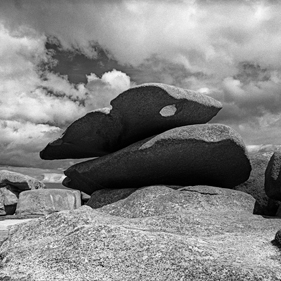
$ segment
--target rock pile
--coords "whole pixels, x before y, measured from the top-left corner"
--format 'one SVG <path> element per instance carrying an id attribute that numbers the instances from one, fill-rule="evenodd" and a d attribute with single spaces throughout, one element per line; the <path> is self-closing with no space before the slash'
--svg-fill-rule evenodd
<path id="1" fill-rule="evenodd" d="M 45 187 L 44 183 L 36 179 L 29 176 L 14 172 L 5 170 L 0 170 L 0 215 L 9 215 L 14 213 L 17 205 L 19 196 L 21 192 L 28 190 L 32 190 L 41 189 Z"/>
<path id="2" fill-rule="evenodd" d="M 40 154 L 43 159 L 101 157 L 76 164 L 65 171 L 67 177 L 64 181 L 65 185 L 92 195 L 86 206 L 70 211 L 63 211 L 11 228 L 8 239 L 0 246 L 1 265 L 0 279 L 7 280 L 144 280 L 214 280 L 281 280 L 281 269 L 280 249 L 276 246 L 281 240 L 279 220 L 253 215 L 255 200 L 250 194 L 232 189 L 246 182 L 252 168 L 241 137 L 233 129 L 221 124 L 206 124 L 221 108 L 220 103 L 208 97 L 189 91 L 162 84 L 147 84 L 127 90 L 111 102 L 112 109 L 92 112 L 71 124 L 61 138 L 49 144 Z M 250 179 L 251 184 L 246 186 L 251 192 L 256 182 Z M 263 167 L 257 174 L 264 174 Z"/>
<path id="3" fill-rule="evenodd" d="M 49 214 L 63 210 L 72 210 L 81 206 L 81 192 L 77 190 L 55 189 L 45 189 L 45 184 L 42 182 L 32 177 L 11 171 L 4 170 L 0 170 L 0 216 L 11 216 L 8 218 L 23 218 Z"/>
<path id="4" fill-rule="evenodd" d="M 173 185 L 196 185 L 203 184 L 231 188 L 247 180 L 252 169 L 241 137 L 233 129 L 221 124 L 204 124 L 214 117 L 221 108 L 221 103 L 205 95 L 164 84 L 153 83 L 139 86 L 123 92 L 111 102 L 112 110 L 100 110 L 89 113 L 69 126 L 60 138 L 49 144 L 40 154 L 42 159 L 54 159 L 92 157 L 102 156 L 101 157 L 74 165 L 65 171 L 66 179 L 62 182 L 66 186 L 91 194 L 96 190 L 107 188 L 139 188 L 145 186 L 158 184 Z"/>

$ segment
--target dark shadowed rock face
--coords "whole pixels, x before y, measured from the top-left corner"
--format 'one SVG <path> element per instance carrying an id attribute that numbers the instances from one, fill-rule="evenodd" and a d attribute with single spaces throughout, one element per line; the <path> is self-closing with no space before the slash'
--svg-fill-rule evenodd
<path id="1" fill-rule="evenodd" d="M 95 210 L 85 206 L 73 211 L 64 211 L 12 227 L 8 238 L 0 248 L 1 263 L 0 280 L 46 280 L 50 281 L 59 280 L 71 281 L 90 280 L 108 281 L 106 280 L 123 281 L 140 280 L 145 281 L 174 280 L 197 281 L 201 280 L 216 281 L 234 280 L 241 281 L 254 281 L 261 280 L 276 281 L 281 279 L 281 266 L 280 249 L 272 243 L 276 232 L 280 227 L 280 220 L 267 219 L 251 214 L 255 200 L 248 194 L 232 190 L 204 186 L 186 187 L 181 190 L 173 190 L 164 186 L 152 186 L 138 190 L 125 199 Z"/>
<path id="2" fill-rule="evenodd" d="M 256 214 L 264 215 L 269 216 L 275 216 L 276 213 L 280 204 L 278 201 L 271 199 L 266 195 L 265 190 L 265 172 L 270 158 L 273 153 L 250 153 L 249 156 L 252 168 L 252 170 L 249 179 L 243 183 L 233 188 L 236 190 L 239 190 L 247 193 L 253 196 L 256 200 L 254 212 Z"/>
<path id="3" fill-rule="evenodd" d="M 90 195 L 95 190 L 107 188 L 137 188 L 145 186 L 158 184 L 171 185 L 196 185 L 203 184 L 231 188 L 247 180 L 250 174 L 251 168 L 242 139 L 237 133 L 227 126 L 218 124 L 206 124 L 202 125 L 185 126 L 173 129 L 151 138 L 137 143 L 111 154 L 92 160 L 76 164 L 65 171 L 66 178 L 63 182 L 64 185 L 71 188 L 78 189 Z"/>
<path id="4" fill-rule="evenodd" d="M 91 194 L 91 197 L 86 204 L 87 205 L 95 209 L 115 202 L 123 199 L 127 197 L 135 191 L 138 190 L 135 188 L 126 188 L 122 189 L 103 189 L 95 191 Z"/>
<path id="5" fill-rule="evenodd" d="M 280 200 L 281 202 L 281 152 L 274 152 L 270 160 L 266 169 L 265 176 L 265 191 L 268 196 L 269 197 L 275 200 Z"/>
<path id="6" fill-rule="evenodd" d="M 172 128 L 186 125 L 206 123 L 214 117 L 222 107 L 221 103 L 205 95 L 191 91 L 164 84 L 151 83 L 132 88 L 120 94 L 118 97 L 111 101 L 112 109 L 103 109 L 94 111 L 87 114 L 70 125 L 63 134 L 62 137 L 48 144 L 45 149 L 40 152 L 40 158 L 49 160 L 53 159 L 76 158 L 95 157 L 105 155 L 127 146 L 135 142 L 163 132 Z"/>

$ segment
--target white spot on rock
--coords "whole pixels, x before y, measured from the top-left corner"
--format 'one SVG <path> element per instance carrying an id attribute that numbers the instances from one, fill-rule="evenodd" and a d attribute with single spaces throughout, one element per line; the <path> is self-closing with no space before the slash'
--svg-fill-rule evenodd
<path id="1" fill-rule="evenodd" d="M 160 116 L 167 117 L 172 116 L 176 113 L 177 109 L 175 105 L 175 104 L 171 105 L 170 105 L 163 107 L 159 113 L 162 115 Z"/>

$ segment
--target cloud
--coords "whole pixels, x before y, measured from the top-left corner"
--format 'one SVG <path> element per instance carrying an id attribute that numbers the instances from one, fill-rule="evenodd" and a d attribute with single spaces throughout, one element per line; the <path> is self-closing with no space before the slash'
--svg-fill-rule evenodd
<path id="1" fill-rule="evenodd" d="M 128 89 L 135 84 L 131 81 L 129 76 L 122 72 L 114 69 L 112 71 L 104 73 L 100 79 L 93 73 L 87 75 L 87 82 L 86 87 L 90 94 L 87 100 L 86 104 L 87 108 L 97 108 L 110 107 L 110 101 L 120 94 L 122 92 Z"/>
<path id="2" fill-rule="evenodd" d="M 32 124 L 41 132 L 41 125 L 47 125 L 50 131 L 58 133 L 57 128 L 61 129 L 90 110 L 100 107 L 108 106 L 111 99 L 134 84 L 130 77 L 139 84 L 143 82 L 162 82 L 200 91 L 214 97 L 223 102 L 224 108 L 213 120 L 231 125 L 239 131 L 248 143 L 260 141 L 278 142 L 279 135 L 275 131 L 279 128 L 281 109 L 281 51 L 280 46 L 281 4 L 277 1 L 255 0 L 229 1 L 204 0 L 172 1 L 145 0 L 137 1 L 94 1 L 84 0 L 80 1 L 68 0 L 55 1 L 31 0 L 22 1 L 4 0 L 0 4 L 0 119 L 7 122 L 9 128 L 15 122 L 20 122 L 27 131 L 34 132 L 27 124 Z M 104 49 L 109 56 L 123 66 L 129 66 L 131 73 L 126 74 L 117 69 L 108 72 L 99 77 L 94 73 L 87 74 L 87 83 L 75 85 L 68 82 L 67 77 L 52 73 L 50 69 L 43 72 L 39 65 L 51 65 L 55 62 L 45 48 L 46 38 L 52 38 L 60 44 L 61 49 L 81 53 L 90 58 L 96 58 L 98 54 L 96 44 Z M 43 143 L 51 136 L 46 133 L 41 133 L 37 141 Z M 20 146 L 14 134 L 15 140 L 10 139 L 10 143 L 14 143 L 14 149 Z"/>
<path id="3" fill-rule="evenodd" d="M 44 72 L 40 66 L 44 64 L 53 64 L 52 58 L 45 47 L 46 37 L 27 27 L 21 27 L 13 32 L 0 23 L 0 38 L 1 42 L 0 49 L 0 131 L 1 163 L 23 165 L 32 165 L 49 166 L 39 159 L 38 153 L 48 142 L 59 136 L 68 125 L 91 110 L 101 107 L 108 106 L 111 99 L 131 86 L 130 77 L 119 71 L 113 70 L 104 74 L 101 79 L 92 74 L 88 75 L 88 83 L 75 85 L 69 83 L 67 77 L 50 72 L 47 67 Z"/>

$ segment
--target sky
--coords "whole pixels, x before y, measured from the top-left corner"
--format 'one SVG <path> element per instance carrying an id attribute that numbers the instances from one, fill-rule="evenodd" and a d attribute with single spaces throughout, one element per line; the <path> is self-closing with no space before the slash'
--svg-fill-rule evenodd
<path id="1" fill-rule="evenodd" d="M 211 122 L 227 124 L 241 134 L 246 145 L 253 147 L 265 144 L 280 145 L 281 139 L 281 1 L 249 0 L 226 1 L 218 0 L 115 0 L 82 0 L 78 1 L 72 0 L 0 0 L 0 165 L 30 166 L 45 168 L 66 168 L 75 162 L 71 160 L 46 161 L 39 159 L 39 151 L 43 149 L 47 143 L 59 137 L 66 127 L 78 118 L 95 109 L 108 106 L 110 101 L 119 94 L 133 86 L 148 82 L 160 82 L 198 91 L 222 102 L 223 108 Z"/>

